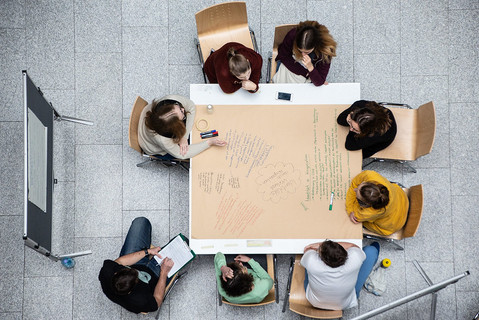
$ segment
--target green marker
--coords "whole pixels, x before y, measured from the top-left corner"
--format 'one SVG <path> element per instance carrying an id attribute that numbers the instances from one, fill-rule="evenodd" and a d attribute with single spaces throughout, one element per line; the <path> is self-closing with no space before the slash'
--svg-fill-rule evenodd
<path id="1" fill-rule="evenodd" d="M 331 192 L 330 202 L 329 207 L 329 211 L 331 211 L 333 206 L 334 192 Z"/>

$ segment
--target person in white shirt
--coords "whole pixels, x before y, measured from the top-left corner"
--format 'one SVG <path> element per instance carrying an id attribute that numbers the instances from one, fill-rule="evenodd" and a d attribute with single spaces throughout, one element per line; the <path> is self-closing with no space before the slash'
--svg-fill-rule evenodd
<path id="1" fill-rule="evenodd" d="M 306 269 L 305 282 L 306 298 L 314 307 L 323 309 L 334 310 L 341 310 L 351 308 L 356 306 L 360 291 L 363 285 L 377 261 L 379 253 L 379 244 L 375 242 L 363 250 L 354 244 L 346 242 L 336 242 L 329 240 L 311 244 L 305 247 L 303 256 L 301 260 L 301 265 Z"/>

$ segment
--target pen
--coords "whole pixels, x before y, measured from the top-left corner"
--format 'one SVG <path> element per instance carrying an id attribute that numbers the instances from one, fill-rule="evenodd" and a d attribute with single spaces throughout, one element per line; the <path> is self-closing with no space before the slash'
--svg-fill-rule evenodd
<path id="1" fill-rule="evenodd" d="M 331 192 L 330 202 L 329 207 L 329 211 L 331 211 L 333 206 L 334 192 Z"/>
<path id="2" fill-rule="evenodd" d="M 211 130 L 206 132 L 201 132 L 200 135 L 204 135 L 217 132 L 216 129 Z"/>
<path id="3" fill-rule="evenodd" d="M 206 134 L 201 136 L 202 139 L 214 137 L 218 136 L 218 135 L 217 131 L 216 133 L 212 133 Z"/>

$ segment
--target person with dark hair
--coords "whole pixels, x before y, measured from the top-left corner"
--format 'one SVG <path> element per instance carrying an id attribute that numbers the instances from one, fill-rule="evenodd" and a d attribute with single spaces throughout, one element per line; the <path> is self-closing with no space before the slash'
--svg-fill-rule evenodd
<path id="1" fill-rule="evenodd" d="M 304 285 L 307 299 L 314 307 L 323 309 L 334 310 L 341 310 L 355 307 L 362 287 L 377 261 L 379 253 L 379 245 L 376 241 L 370 245 L 365 247 L 363 250 L 354 244 L 346 242 L 336 242 L 329 240 L 311 244 L 305 247 L 303 256 L 301 260 L 301 265 L 306 269 Z"/>
<path id="2" fill-rule="evenodd" d="M 166 257 L 159 266 L 153 256 L 159 256 L 160 247 L 150 247 L 151 243 L 151 233 L 152 229 L 150 221 L 142 216 L 134 219 L 130 227 L 119 256 L 116 260 L 104 260 L 103 266 L 99 274 L 99 278 L 103 292 L 112 301 L 120 305 L 124 308 L 133 313 L 150 312 L 157 310 L 163 301 L 168 280 L 168 274 L 174 264 L 172 260 Z"/>
<path id="3" fill-rule="evenodd" d="M 327 85 L 326 77 L 329 71 L 332 58 L 336 56 L 336 42 L 329 32 L 328 28 L 320 24 L 316 21 L 304 21 L 287 33 L 283 41 L 278 48 L 278 54 L 276 58 L 278 62 L 278 69 L 273 79 L 273 83 L 300 83 L 311 82 L 316 86 Z"/>
<path id="4" fill-rule="evenodd" d="M 241 88 L 252 93 L 257 92 L 259 88 L 258 84 L 261 76 L 262 60 L 261 55 L 239 43 L 233 42 L 225 44 L 219 49 L 211 53 L 204 64 L 204 71 L 210 83 L 218 83 L 223 92 L 228 93 L 232 93 Z"/>
<path id="5" fill-rule="evenodd" d="M 138 128 L 138 141 L 140 146 L 145 153 L 149 155 L 158 155 L 165 156 L 171 159 L 188 159 L 202 152 L 212 146 L 225 146 L 226 142 L 215 137 L 203 141 L 189 146 L 188 137 L 194 124 L 196 108 L 194 102 L 185 97 L 177 95 L 168 95 L 162 98 L 154 100 L 144 108 L 140 116 Z"/>
<path id="6" fill-rule="evenodd" d="M 383 235 L 389 235 L 401 229 L 405 224 L 409 207 L 409 200 L 406 194 L 399 185 L 392 183 L 375 171 L 365 170 L 352 179 L 351 185 L 346 194 L 346 210 L 350 218 L 353 223 L 363 223 L 363 227 L 376 233 Z"/>
<path id="7" fill-rule="evenodd" d="M 218 291 L 227 301 L 237 304 L 254 303 L 259 303 L 267 296 L 269 291 L 273 285 L 273 281 L 267 272 L 262 268 L 260 264 L 250 257 L 243 255 L 238 255 L 233 262 L 227 264 L 224 254 L 219 252 L 214 257 Z M 246 262 L 252 268 L 250 269 L 245 266 Z"/>
<path id="8" fill-rule="evenodd" d="M 360 100 L 355 102 L 338 116 L 337 123 L 343 126 L 348 126 L 350 131 L 347 136 L 345 144 L 346 150 L 362 150 L 363 159 L 368 158 L 377 152 L 384 149 L 392 143 L 397 133 L 397 128 L 395 119 L 391 110 L 381 106 L 377 103 L 373 101 Z"/>

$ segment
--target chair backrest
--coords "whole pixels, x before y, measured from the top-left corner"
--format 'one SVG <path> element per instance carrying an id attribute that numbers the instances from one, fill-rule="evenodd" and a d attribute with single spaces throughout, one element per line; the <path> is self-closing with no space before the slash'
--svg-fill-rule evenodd
<path id="1" fill-rule="evenodd" d="M 275 289 L 274 284 L 273 286 L 268 293 L 268 294 L 262 301 L 258 303 L 242 304 L 237 304 L 231 303 L 227 301 L 222 297 L 223 304 L 224 303 L 230 305 L 242 307 L 259 306 L 265 305 L 268 304 L 275 302 Z M 267 255 L 267 268 L 268 273 L 273 280 L 275 280 L 274 275 L 274 270 L 273 255 Z"/>
<path id="2" fill-rule="evenodd" d="M 130 117 L 129 122 L 129 129 L 128 134 L 129 146 L 140 153 L 144 153 L 143 152 L 138 142 L 138 128 L 140 116 L 143 110 L 149 103 L 143 99 L 139 95 L 135 101 L 133 107 Z"/>
<path id="3" fill-rule="evenodd" d="M 195 14 L 198 37 L 204 62 L 210 54 L 211 49 L 217 50 L 225 44 L 229 42 L 238 42 L 249 48 L 255 50 L 248 25 L 246 3 L 244 2 L 226 2 L 209 7 L 200 11 Z"/>
<path id="4" fill-rule="evenodd" d="M 427 103 L 420 106 L 417 110 L 417 139 L 416 158 L 427 154 L 431 152 L 434 142 L 435 138 L 436 126 L 436 117 L 434 103 L 431 101 Z"/>
<path id="5" fill-rule="evenodd" d="M 279 46 L 283 41 L 286 35 L 289 31 L 297 26 L 297 24 L 283 24 L 285 25 L 280 25 L 275 27 L 274 39 L 273 46 L 272 54 L 271 67 L 271 79 L 268 80 L 272 79 L 276 72 L 277 63 L 275 60 L 278 54 L 278 48 Z"/>
<path id="6" fill-rule="evenodd" d="M 301 315 L 312 318 L 321 319 L 334 319 L 342 317 L 342 310 L 325 310 L 316 308 L 311 305 L 306 298 L 305 293 L 304 285 L 305 273 L 305 269 L 301 266 L 300 261 L 303 255 L 296 255 L 289 299 L 289 306 L 290 310 Z"/>
<path id="7" fill-rule="evenodd" d="M 435 125 L 436 121 L 435 116 L 434 104 L 429 102 L 416 109 L 394 108 L 390 108 L 395 118 L 397 125 L 397 134 L 392 144 L 385 149 L 378 152 L 370 157 L 374 158 L 390 159 L 399 160 L 412 161 L 428 153 L 432 150 L 435 136 Z"/>
<path id="8" fill-rule="evenodd" d="M 423 206 L 423 185 L 416 185 L 411 187 L 407 191 L 408 196 L 409 200 L 409 210 L 407 220 L 405 225 L 402 231 L 402 238 L 406 238 L 415 236 L 420 224 L 422 216 Z"/>

